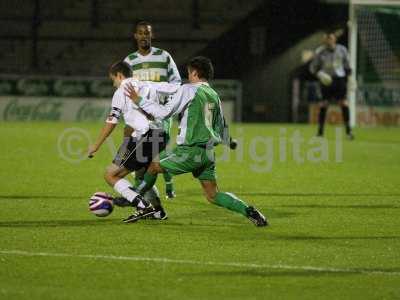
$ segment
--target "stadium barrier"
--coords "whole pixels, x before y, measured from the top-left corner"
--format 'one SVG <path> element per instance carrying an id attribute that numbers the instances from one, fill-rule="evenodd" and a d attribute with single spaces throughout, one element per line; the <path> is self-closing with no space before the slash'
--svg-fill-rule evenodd
<path id="1" fill-rule="evenodd" d="M 13 77 L 0 77 L 0 121 L 66 121 L 70 122 L 93 121 L 99 121 L 104 120 L 110 109 L 111 101 L 114 90 L 109 79 L 101 78 L 48 78 L 44 77 L 22 78 L 17 76 Z M 241 101 L 242 87 L 240 81 L 232 80 L 214 80 L 211 84 L 217 91 L 221 98 L 225 117 L 228 122 L 241 119 Z"/>
<path id="2" fill-rule="evenodd" d="M 372 126 L 400 126 L 400 90 L 397 85 L 393 84 L 389 85 L 373 84 L 363 84 L 356 90 L 357 99 L 355 108 L 356 114 L 356 122 L 357 126 L 365 127 Z M 309 123 L 315 124 L 318 123 L 318 118 L 319 108 L 316 102 L 318 97 L 309 92 L 307 89 L 310 85 L 305 84 L 303 88 L 304 92 L 304 97 L 310 101 L 308 112 L 309 116 Z M 334 105 L 330 105 L 327 115 L 327 123 L 332 124 L 338 124 L 342 123 L 342 117 L 340 107 Z"/>
<path id="3" fill-rule="evenodd" d="M 111 102 L 110 98 L 77 98 L 55 97 L 29 97 L 7 96 L 2 96 L 0 99 L 0 121 L 55 121 L 78 122 L 93 122 L 104 121 L 110 110 L 110 106 Z M 232 101 L 224 101 L 222 104 L 225 117 L 228 122 L 232 121 L 234 114 L 234 105 Z"/>
<path id="4" fill-rule="evenodd" d="M 371 126 L 400 126 L 400 107 L 392 108 L 394 107 L 370 106 L 365 105 L 361 106 L 359 104 L 356 108 L 356 112 L 357 116 L 356 118 L 358 126 L 366 127 Z M 327 115 L 326 120 L 328 124 L 342 124 L 342 115 L 340 107 L 336 105 L 330 105 Z M 318 124 L 319 105 L 315 103 L 309 105 L 309 123 L 314 124 Z"/>

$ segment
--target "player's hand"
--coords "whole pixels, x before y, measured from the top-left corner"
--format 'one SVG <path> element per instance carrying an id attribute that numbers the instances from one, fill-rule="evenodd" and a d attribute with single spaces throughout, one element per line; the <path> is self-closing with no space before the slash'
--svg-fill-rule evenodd
<path id="1" fill-rule="evenodd" d="M 137 92 L 134 87 L 131 83 L 128 83 L 125 87 L 125 92 L 124 92 L 127 97 L 131 99 L 134 103 L 138 104 L 140 98 Z"/>
<path id="2" fill-rule="evenodd" d="M 89 146 L 88 150 L 87 154 L 88 152 L 88 158 L 92 158 L 94 156 L 94 152 L 95 154 L 98 150 L 98 146 L 94 145 L 90 145 L 92 146 Z"/>
<path id="3" fill-rule="evenodd" d="M 321 83 L 326 86 L 330 86 L 332 83 L 332 77 L 330 75 L 323 71 L 319 71 L 317 74 L 317 76 Z"/>
<path id="4" fill-rule="evenodd" d="M 229 146 L 231 150 L 235 150 L 237 147 L 237 141 L 236 139 L 232 139 L 230 136 L 230 142 Z"/>

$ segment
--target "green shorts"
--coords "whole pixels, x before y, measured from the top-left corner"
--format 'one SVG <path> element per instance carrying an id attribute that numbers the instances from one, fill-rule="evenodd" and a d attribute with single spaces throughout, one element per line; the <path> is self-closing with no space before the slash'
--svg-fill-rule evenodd
<path id="1" fill-rule="evenodd" d="M 205 148 L 196 146 L 177 146 L 171 151 L 166 150 L 160 153 L 160 163 L 161 167 L 172 175 L 177 175 L 185 173 L 192 173 L 194 177 L 200 180 L 207 180 L 216 181 L 216 170 L 214 158 L 214 150 L 206 150 Z"/>

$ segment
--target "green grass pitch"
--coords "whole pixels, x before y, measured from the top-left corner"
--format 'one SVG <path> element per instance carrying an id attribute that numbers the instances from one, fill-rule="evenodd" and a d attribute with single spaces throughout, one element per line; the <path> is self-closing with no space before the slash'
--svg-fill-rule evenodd
<path id="1" fill-rule="evenodd" d="M 244 217 L 209 204 L 203 198 L 198 182 L 189 175 L 176 176 L 175 184 L 178 197 L 172 201 L 163 201 L 170 217 L 167 221 L 159 222 L 149 220 L 127 225 L 120 222 L 131 211 L 117 208 L 108 218 L 97 218 L 88 211 L 88 197 L 96 191 L 113 192 L 103 181 L 103 170 L 111 161 L 112 143 L 105 145 L 94 159 L 78 161 L 87 137 L 94 138 L 102 124 L 18 123 L 0 123 L 0 155 L 0 299 L 400 299 L 400 128 L 355 129 L 356 141 L 337 140 L 334 127 L 328 127 L 325 160 L 312 162 L 306 157 L 315 155 L 316 140 L 311 140 L 316 127 L 287 125 L 235 125 L 232 133 L 244 142 L 243 157 L 231 151 L 231 159 L 217 164 L 220 190 L 233 192 L 265 213 L 272 226 L 258 229 Z M 297 152 L 305 161 L 296 162 L 291 137 L 295 131 L 305 140 Z M 121 129 L 112 136 L 115 145 L 119 144 L 122 134 Z M 163 194 L 162 177 L 157 184 Z"/>

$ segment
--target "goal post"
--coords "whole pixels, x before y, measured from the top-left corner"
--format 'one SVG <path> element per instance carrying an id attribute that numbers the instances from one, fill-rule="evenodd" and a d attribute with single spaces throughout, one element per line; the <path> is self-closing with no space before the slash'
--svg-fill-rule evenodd
<path id="1" fill-rule="evenodd" d="M 349 32 L 349 42 L 350 64 L 353 71 L 351 75 L 348 96 L 350 108 L 352 112 L 350 122 L 353 127 L 360 123 L 356 119 L 358 109 L 357 105 L 363 104 L 365 108 L 373 105 L 382 107 L 385 106 L 396 105 L 397 97 L 397 93 L 399 93 L 400 75 L 400 0 L 349 0 L 349 20 L 348 24 Z"/>

